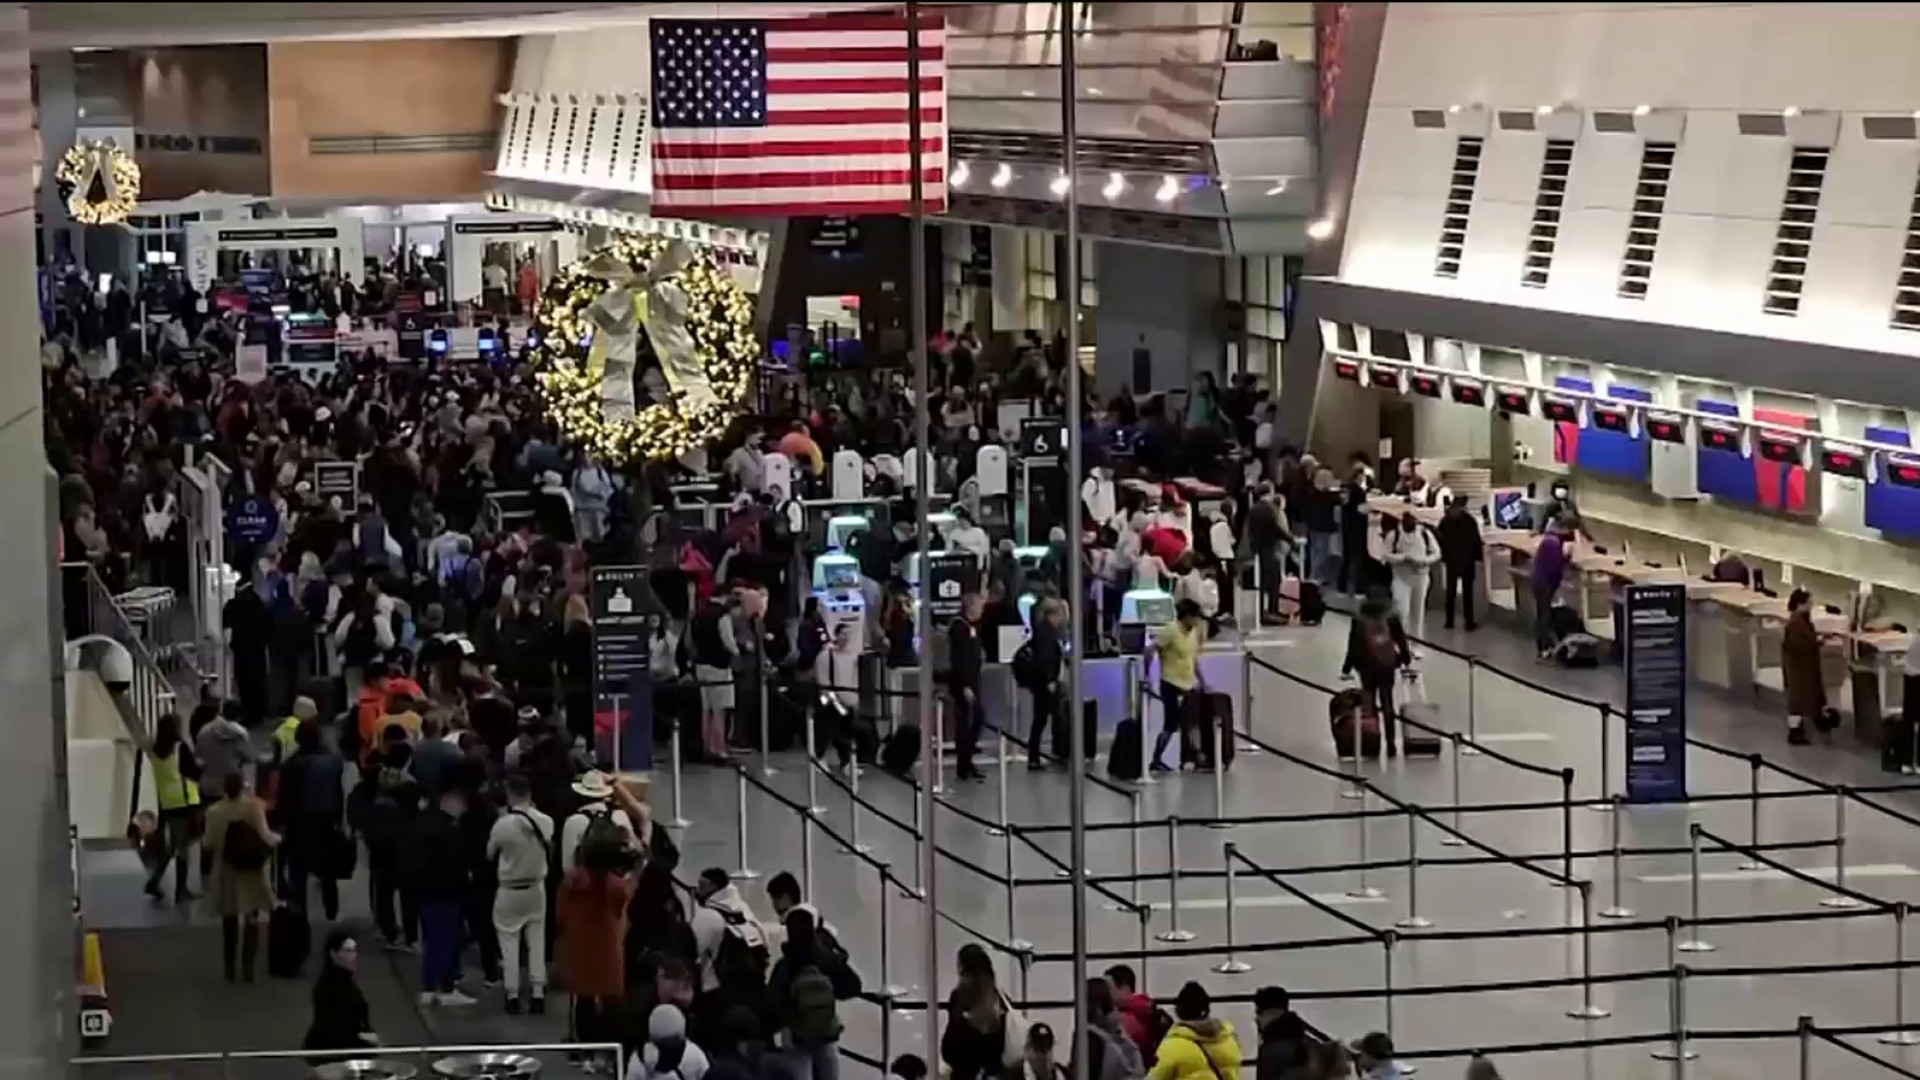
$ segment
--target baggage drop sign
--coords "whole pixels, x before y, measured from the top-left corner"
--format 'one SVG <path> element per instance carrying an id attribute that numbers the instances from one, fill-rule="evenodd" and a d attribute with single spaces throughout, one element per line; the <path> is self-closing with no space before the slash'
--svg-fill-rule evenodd
<path id="1" fill-rule="evenodd" d="M 1684 584 L 1628 585 L 1624 599 L 1624 663 L 1626 671 L 1626 795 L 1633 802 L 1667 802 L 1687 799 L 1686 768 L 1687 604 Z"/>

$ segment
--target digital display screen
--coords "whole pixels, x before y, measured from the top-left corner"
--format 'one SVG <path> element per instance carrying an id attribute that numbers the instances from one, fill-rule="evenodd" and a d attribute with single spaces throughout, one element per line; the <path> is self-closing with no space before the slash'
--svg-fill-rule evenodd
<path id="1" fill-rule="evenodd" d="M 1629 435 L 1631 428 L 1631 419 L 1629 413 L 1619 410 L 1596 407 L 1590 413 L 1593 426 L 1600 429 Z"/>
<path id="2" fill-rule="evenodd" d="M 1920 459 L 1888 454 L 1885 463 L 1886 478 L 1893 484 L 1910 488 L 1920 488 Z"/>
<path id="3" fill-rule="evenodd" d="M 1685 443 L 1685 425 L 1680 419 L 1669 415 L 1650 413 L 1644 417 L 1643 426 L 1648 436 L 1654 440 L 1670 443 Z"/>
<path id="4" fill-rule="evenodd" d="M 1856 479 L 1864 479 L 1866 474 L 1866 464 L 1864 455 L 1857 450 L 1851 448 L 1829 445 L 1823 448 L 1821 456 L 1821 465 L 1825 472 Z"/>
<path id="5" fill-rule="evenodd" d="M 1758 438 L 1758 449 L 1761 457 L 1770 461 L 1791 464 L 1800 464 L 1802 460 L 1801 441 L 1794 438 L 1763 434 Z"/>
<path id="6" fill-rule="evenodd" d="M 1496 393 L 1496 405 L 1503 412 L 1515 415 L 1531 415 L 1531 400 L 1529 392 L 1524 390 L 1502 389 Z"/>
<path id="7" fill-rule="evenodd" d="M 1399 391 L 1401 387 L 1399 369 L 1377 366 L 1370 366 L 1368 370 L 1369 381 L 1374 388 Z"/>
<path id="8" fill-rule="evenodd" d="M 1716 425 L 1702 424 L 1700 430 L 1701 444 L 1703 448 L 1736 453 L 1741 452 L 1740 437 L 1738 429 Z"/>
<path id="9" fill-rule="evenodd" d="M 1417 373 L 1411 376 L 1411 386 L 1415 393 L 1430 398 L 1439 398 L 1441 394 L 1441 380 L 1436 376 L 1425 374 Z"/>
<path id="10" fill-rule="evenodd" d="M 1357 361 L 1343 360 L 1334 360 L 1334 371 L 1337 378 L 1355 382 L 1360 382 L 1360 367 Z"/>
<path id="11" fill-rule="evenodd" d="M 1556 422 L 1563 423 L 1578 423 L 1578 407 L 1572 400 L 1550 397 L 1544 397 L 1543 402 L 1543 411 L 1546 417 Z"/>
<path id="12" fill-rule="evenodd" d="M 1484 387 L 1476 382 L 1466 381 L 1455 378 L 1451 383 L 1450 387 L 1452 398 L 1456 403 L 1484 407 L 1485 403 Z"/>

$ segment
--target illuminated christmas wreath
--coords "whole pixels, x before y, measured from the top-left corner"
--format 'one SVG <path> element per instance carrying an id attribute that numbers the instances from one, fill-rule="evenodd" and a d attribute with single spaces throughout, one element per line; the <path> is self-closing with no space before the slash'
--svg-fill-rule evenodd
<path id="1" fill-rule="evenodd" d="M 84 143 L 72 145 L 64 154 L 55 172 L 55 178 L 72 218 L 84 224 L 111 224 L 125 221 L 136 207 L 141 187 L 141 170 L 132 157 L 110 142 Z"/>
<path id="2" fill-rule="evenodd" d="M 611 463 L 674 458 L 719 435 L 743 407 L 761 349 L 752 332 L 753 300 L 710 254 L 680 242 L 650 235 L 622 237 L 562 269 L 547 286 L 539 310 L 538 382 L 545 408 L 563 437 Z M 666 385 L 666 400 L 635 407 L 642 341 L 658 364 Z"/>

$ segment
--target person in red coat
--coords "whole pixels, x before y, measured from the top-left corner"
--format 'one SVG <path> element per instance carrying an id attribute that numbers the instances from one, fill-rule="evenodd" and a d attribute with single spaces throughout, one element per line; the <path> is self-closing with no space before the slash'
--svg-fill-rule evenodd
<path id="1" fill-rule="evenodd" d="M 624 849 L 606 850 L 583 844 L 578 856 L 579 865 L 567 871 L 558 892 L 559 958 L 561 983 L 571 996 L 574 1011 L 573 1026 L 579 1042 L 618 1042 L 610 1026 L 612 1008 L 625 992 L 624 938 L 627 930 L 626 913 L 634 889 L 625 871 L 631 867 L 631 857 Z"/>

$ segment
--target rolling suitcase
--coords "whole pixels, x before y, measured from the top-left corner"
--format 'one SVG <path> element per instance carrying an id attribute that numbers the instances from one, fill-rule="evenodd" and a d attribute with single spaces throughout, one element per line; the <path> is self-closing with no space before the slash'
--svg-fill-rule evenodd
<path id="1" fill-rule="evenodd" d="M 267 929 L 267 970 L 270 977 L 289 979 L 298 978 L 311 951 L 311 930 L 305 909 L 297 904 L 281 904 L 274 907 L 269 917 Z"/>
<path id="2" fill-rule="evenodd" d="M 919 760 L 921 749 L 921 729 L 918 724 L 903 722 L 897 725 L 881 747 L 878 763 L 883 770 L 903 778 L 907 777 Z"/>
<path id="3" fill-rule="evenodd" d="M 1109 748 L 1108 773 L 1115 780 L 1138 781 L 1143 772 L 1140 720 L 1128 718 L 1120 721 L 1115 730 L 1113 741 Z"/>
<path id="4" fill-rule="evenodd" d="M 1335 694 L 1329 704 L 1329 720 L 1337 757 L 1344 759 L 1364 758 L 1377 759 L 1380 755 L 1380 727 L 1378 715 L 1371 709 L 1363 707 L 1364 697 L 1358 689 L 1346 689 Z"/>
<path id="5" fill-rule="evenodd" d="M 1097 746 L 1099 719 L 1098 714 L 1098 702 L 1090 699 L 1082 702 L 1080 719 L 1082 727 L 1084 761 L 1091 761 L 1097 759 Z M 1069 762 L 1071 755 L 1070 732 L 1064 724 L 1056 723 L 1051 732 L 1051 750 L 1054 757 L 1063 763 Z"/>
<path id="6" fill-rule="evenodd" d="M 1403 725 L 1404 729 L 1401 734 L 1401 747 L 1406 757 L 1421 757 L 1436 758 L 1440 756 L 1442 741 L 1438 736 Z"/>

